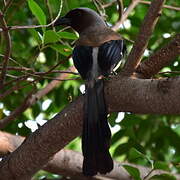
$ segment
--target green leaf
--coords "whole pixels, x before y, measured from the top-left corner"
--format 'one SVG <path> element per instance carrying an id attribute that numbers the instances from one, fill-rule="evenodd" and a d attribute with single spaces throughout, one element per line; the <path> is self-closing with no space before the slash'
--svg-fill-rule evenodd
<path id="1" fill-rule="evenodd" d="M 130 159 L 135 159 L 142 158 L 146 158 L 145 155 L 140 152 L 136 149 L 135 148 L 131 148 L 129 153 L 130 157 Z"/>
<path id="2" fill-rule="evenodd" d="M 50 43 L 54 43 L 59 41 L 60 38 L 56 32 L 52 30 L 49 30 L 45 32 L 44 35 L 44 44 Z"/>
<path id="3" fill-rule="evenodd" d="M 3 117 L 3 110 L 4 109 L 0 108 L 0 121 Z"/>
<path id="4" fill-rule="evenodd" d="M 163 169 L 161 170 L 169 171 L 170 169 L 168 165 L 169 164 L 161 161 L 156 161 L 154 164 L 154 169 Z"/>
<path id="5" fill-rule="evenodd" d="M 53 44 L 49 46 L 51 47 L 51 48 L 57 51 L 63 55 L 66 56 L 70 56 L 68 55 L 72 54 L 72 48 L 71 48 L 68 46 L 60 44 Z"/>
<path id="6" fill-rule="evenodd" d="M 177 179 L 173 176 L 169 174 L 162 174 L 160 175 L 154 175 L 154 176 L 149 179 L 151 180 L 175 180 Z"/>
<path id="7" fill-rule="evenodd" d="M 78 37 L 76 34 L 68 32 L 63 32 L 65 31 L 61 32 L 57 32 L 57 34 L 58 34 L 60 38 L 69 39 L 76 40 Z"/>
<path id="8" fill-rule="evenodd" d="M 115 121 L 118 115 L 118 113 L 114 112 L 113 113 L 112 112 L 108 118 L 108 120 L 111 126 L 115 126 L 116 124 L 116 122 Z"/>
<path id="9" fill-rule="evenodd" d="M 131 148 L 129 154 L 129 158 L 132 160 L 140 158 L 145 159 L 151 164 L 152 168 L 154 167 L 154 164 L 152 160 L 146 155 L 142 153 L 136 149 L 135 148 Z"/>
<path id="10" fill-rule="evenodd" d="M 39 45 L 42 44 L 42 40 L 39 32 L 38 32 L 34 29 L 29 29 L 29 31 L 33 37 L 37 42 Z"/>
<path id="11" fill-rule="evenodd" d="M 124 118 L 120 123 L 121 126 L 124 127 L 131 127 L 137 124 L 139 124 L 139 123 L 141 120 L 142 119 L 137 116 L 132 114 L 126 114 Z"/>
<path id="12" fill-rule="evenodd" d="M 121 141 L 120 140 L 124 135 L 126 131 L 125 129 L 121 129 L 121 130 L 114 134 L 111 140 L 111 145 L 114 145 L 117 141 Z"/>
<path id="13" fill-rule="evenodd" d="M 128 165 L 123 165 L 123 166 L 126 170 L 133 178 L 135 180 L 142 180 L 140 176 L 140 174 L 139 169 Z"/>
<path id="14" fill-rule="evenodd" d="M 28 4 L 30 9 L 33 14 L 37 19 L 41 25 L 45 25 L 46 23 L 46 18 L 45 14 L 38 4 L 33 0 L 28 0 Z"/>
<path id="15" fill-rule="evenodd" d="M 118 145 L 114 152 L 113 156 L 116 157 L 117 157 L 123 154 L 127 153 L 127 151 L 134 145 L 130 142 L 126 143 L 125 143 Z"/>

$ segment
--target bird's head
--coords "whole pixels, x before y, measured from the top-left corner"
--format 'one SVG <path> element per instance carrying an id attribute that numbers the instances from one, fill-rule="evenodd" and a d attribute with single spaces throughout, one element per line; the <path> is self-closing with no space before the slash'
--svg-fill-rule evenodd
<path id="1" fill-rule="evenodd" d="M 77 8 L 68 12 L 65 16 L 58 19 L 54 24 L 54 26 L 65 25 L 70 26 L 79 33 L 83 32 L 86 29 L 90 27 L 96 26 L 106 26 L 106 24 L 102 18 L 94 11 L 88 8 Z"/>

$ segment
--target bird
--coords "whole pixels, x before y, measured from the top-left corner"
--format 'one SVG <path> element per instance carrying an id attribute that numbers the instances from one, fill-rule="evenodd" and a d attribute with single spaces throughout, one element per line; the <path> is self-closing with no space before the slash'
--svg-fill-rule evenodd
<path id="1" fill-rule="evenodd" d="M 113 160 L 111 156 L 109 151 L 111 138 L 111 133 L 107 118 L 108 112 L 107 105 L 105 100 L 104 89 L 104 79 L 110 75 L 113 71 L 117 64 L 122 60 L 126 50 L 126 46 L 124 41 L 122 37 L 116 32 L 114 32 L 97 12 L 89 8 L 81 7 L 70 10 L 65 16 L 61 17 L 55 21 L 54 26 L 66 25 L 72 27 L 79 35 L 79 37 L 75 43 L 75 46 L 72 53 L 73 62 L 80 75 L 85 82 L 85 90 L 83 110 L 83 119 L 82 142 L 83 164 L 82 171 L 85 176 L 93 176 L 98 173 L 103 174 L 109 173 L 113 168 Z"/>

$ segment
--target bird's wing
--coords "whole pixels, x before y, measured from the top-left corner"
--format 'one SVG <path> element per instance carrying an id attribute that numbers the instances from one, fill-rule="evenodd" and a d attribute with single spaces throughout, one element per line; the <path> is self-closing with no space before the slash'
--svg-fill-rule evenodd
<path id="1" fill-rule="evenodd" d="M 122 40 L 113 40 L 108 42 L 107 42 L 102 45 L 99 47 L 98 60 L 99 66 L 101 70 L 103 75 L 105 76 L 109 75 L 122 58 L 124 54 L 125 48 L 124 41 Z"/>
<path id="2" fill-rule="evenodd" d="M 93 61 L 92 58 L 92 47 L 88 46 L 76 46 L 73 51 L 73 56 L 72 54 L 73 58 L 74 64 L 76 68 L 80 74 L 83 79 L 87 79 L 88 74 L 91 69 Z"/>

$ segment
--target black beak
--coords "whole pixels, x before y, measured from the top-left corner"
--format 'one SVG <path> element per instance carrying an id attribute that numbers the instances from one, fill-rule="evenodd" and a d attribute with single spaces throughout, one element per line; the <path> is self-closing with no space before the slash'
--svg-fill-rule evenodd
<path id="1" fill-rule="evenodd" d="M 57 19 L 57 22 L 56 20 L 53 26 L 65 25 L 70 26 L 71 24 L 71 20 L 70 19 L 65 17 L 60 17 L 62 18 Z"/>

